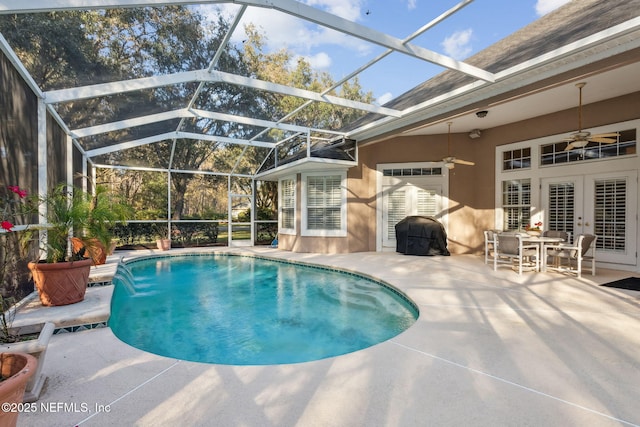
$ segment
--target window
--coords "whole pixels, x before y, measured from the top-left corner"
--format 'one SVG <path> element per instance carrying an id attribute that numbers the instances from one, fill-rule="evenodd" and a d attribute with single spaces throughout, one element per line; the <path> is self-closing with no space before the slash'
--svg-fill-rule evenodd
<path id="1" fill-rule="evenodd" d="M 503 181 L 502 190 L 502 206 L 504 213 L 504 224 L 503 226 L 505 230 L 516 230 L 524 228 L 529 223 L 530 219 L 531 191 L 531 184 L 530 179 L 524 179 L 520 180 L 515 180 Z"/>
<path id="2" fill-rule="evenodd" d="M 280 200 L 279 204 L 280 208 L 279 216 L 280 222 L 279 231 L 286 234 L 291 233 L 295 233 L 295 219 L 296 197 L 296 182 L 295 178 L 287 178 L 281 180 L 279 184 L 280 194 Z"/>
<path id="3" fill-rule="evenodd" d="M 442 167 L 429 167 L 427 168 L 407 168 L 403 169 L 399 168 L 395 169 L 383 169 L 383 176 L 427 176 L 442 175 Z"/>
<path id="4" fill-rule="evenodd" d="M 343 182 L 346 178 L 346 173 L 340 173 L 328 176 L 322 175 L 303 174 L 303 224 L 304 224 L 302 235 L 325 236 L 346 236 L 346 190 Z"/>
<path id="5" fill-rule="evenodd" d="M 507 171 L 508 170 L 526 169 L 531 168 L 531 148 L 527 148 L 517 149 L 503 152 L 503 170 Z"/>
<path id="6" fill-rule="evenodd" d="M 568 142 L 559 142 L 541 145 L 541 165 L 550 165 L 584 161 L 588 160 L 608 158 L 634 154 L 636 154 L 636 129 L 620 131 L 616 142 L 608 144 L 606 143 L 590 142 L 583 148 L 576 148 L 565 152 Z"/>

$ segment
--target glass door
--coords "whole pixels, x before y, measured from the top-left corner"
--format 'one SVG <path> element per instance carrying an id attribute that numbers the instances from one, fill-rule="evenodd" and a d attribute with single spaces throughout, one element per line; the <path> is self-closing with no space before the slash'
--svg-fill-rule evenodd
<path id="1" fill-rule="evenodd" d="M 542 180 L 542 200 L 546 224 L 545 229 L 565 231 L 569 232 L 573 238 L 580 233 L 594 234 L 598 237 L 596 244 L 596 257 L 598 261 L 632 265 L 636 263 L 636 241 L 637 171 L 629 171 L 616 174 L 601 174 L 548 178 Z"/>
<path id="2" fill-rule="evenodd" d="M 383 187 L 383 208 L 382 215 L 383 237 L 383 246 L 395 248 L 396 244 L 395 225 L 407 216 L 417 215 L 437 217 L 442 215 L 442 190 L 441 186 L 434 185 L 428 186 L 421 186 L 410 184 L 406 184 L 401 186 L 387 186 Z"/>
<path id="3" fill-rule="evenodd" d="M 637 171 L 630 171 L 611 175 L 591 175 L 585 176 L 585 188 L 589 189 L 588 197 L 585 197 L 585 210 L 591 213 L 591 217 L 584 219 L 583 226 L 598 237 L 596 244 L 596 260 L 626 264 L 635 264 L 637 245 L 636 237 L 637 221 L 636 211 L 637 201 Z"/>

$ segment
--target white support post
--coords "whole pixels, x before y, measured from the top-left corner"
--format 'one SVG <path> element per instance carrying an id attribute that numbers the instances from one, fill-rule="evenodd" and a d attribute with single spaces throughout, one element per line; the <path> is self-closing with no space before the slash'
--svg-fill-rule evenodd
<path id="1" fill-rule="evenodd" d="M 48 189 L 48 180 L 47 176 L 48 166 L 47 143 L 47 114 L 46 105 L 42 98 L 38 98 L 38 105 L 37 112 L 38 116 L 37 137 L 38 153 L 37 157 L 38 165 L 38 194 L 42 199 L 47 195 Z M 43 226 L 47 224 L 47 205 L 39 203 L 39 225 Z M 47 234 L 46 230 L 40 230 L 40 236 L 42 244 L 46 246 L 47 242 Z"/>
<path id="2" fill-rule="evenodd" d="M 87 163 L 88 165 L 88 158 L 86 154 L 84 154 L 82 160 L 82 176 L 84 177 L 88 176 Z M 82 189 L 85 193 L 87 190 L 87 184 L 86 179 L 82 179 Z"/>
<path id="3" fill-rule="evenodd" d="M 71 137 L 67 134 L 66 141 L 66 159 L 65 163 L 66 171 L 66 177 L 67 191 L 72 191 L 73 188 L 73 141 Z M 72 250 L 71 246 L 68 246 L 67 251 L 67 255 L 70 256 L 72 255 Z M 68 238 L 71 239 L 73 236 L 74 231 L 72 228 L 69 232 Z M 71 200 L 68 201 L 71 203 Z"/>
<path id="4" fill-rule="evenodd" d="M 168 202 L 167 207 L 167 239 L 171 239 L 171 217 L 172 219 L 171 205 L 172 201 L 171 200 L 171 170 L 170 167 L 167 171 L 167 198 Z"/>
<path id="5" fill-rule="evenodd" d="M 91 186 L 90 192 L 91 191 L 92 196 L 96 194 L 97 182 L 97 171 L 95 165 L 91 170 L 91 178 L 90 182 Z"/>
<path id="6" fill-rule="evenodd" d="M 167 209 L 167 239 L 171 239 L 171 223 L 172 217 L 171 206 L 172 202 L 171 195 L 171 174 L 173 169 L 173 165 L 177 141 L 174 137 L 172 144 L 170 156 L 169 161 L 167 167 L 167 198 L 168 202 Z"/>
<path id="7" fill-rule="evenodd" d="M 251 183 L 251 199 L 250 220 L 251 224 L 250 228 L 251 232 L 251 245 L 249 246 L 254 246 L 256 239 L 256 231 L 257 226 L 256 221 L 257 214 L 256 197 L 256 180 L 252 178 Z"/>
<path id="8" fill-rule="evenodd" d="M 73 141 L 71 137 L 67 134 L 66 141 L 66 181 L 68 186 L 71 187 L 73 186 Z"/>
<path id="9" fill-rule="evenodd" d="M 229 175 L 228 178 L 228 189 L 227 193 L 228 201 L 228 212 L 227 225 L 228 231 L 227 229 L 228 241 L 228 246 L 231 247 L 232 241 L 232 203 L 231 180 L 231 175 Z"/>

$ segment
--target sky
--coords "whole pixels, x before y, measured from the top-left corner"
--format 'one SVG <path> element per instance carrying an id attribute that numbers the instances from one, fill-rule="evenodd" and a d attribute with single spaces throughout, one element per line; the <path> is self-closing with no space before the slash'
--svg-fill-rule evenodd
<path id="1" fill-rule="evenodd" d="M 467 58 L 568 2 L 570 0 L 475 0 L 410 42 L 416 45 L 461 60 Z M 252 22 L 265 34 L 267 42 L 266 51 L 272 51 L 285 48 L 298 57 L 305 57 L 316 70 L 329 72 L 334 80 L 338 80 L 364 65 L 386 51 L 383 47 L 312 24 L 271 9 L 249 8 L 232 40 L 240 44 L 244 38 L 243 23 Z M 458 4 L 460 0 L 298 0 L 310 6 L 323 10 L 400 39 L 404 39 L 450 8 Z M 371 91 L 380 106 L 442 71 L 441 67 L 394 52 L 358 76 L 363 89 Z M 222 9 L 225 14 L 233 17 L 238 9 L 238 5 L 230 5 Z"/>

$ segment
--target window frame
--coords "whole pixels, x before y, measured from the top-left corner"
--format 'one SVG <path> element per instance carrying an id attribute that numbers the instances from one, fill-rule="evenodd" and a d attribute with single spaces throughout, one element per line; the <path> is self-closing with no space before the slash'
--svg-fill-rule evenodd
<path id="1" fill-rule="evenodd" d="M 346 171 L 332 171 L 330 172 L 309 172 L 301 174 L 302 187 L 301 208 L 301 236 L 330 237 L 347 237 L 347 175 Z M 318 177 L 329 178 L 327 177 L 340 176 L 340 228 L 335 230 L 321 229 L 308 229 L 308 222 L 309 217 L 308 213 L 308 199 L 309 195 L 308 186 L 308 179 L 311 177 L 317 178 Z"/>
<path id="2" fill-rule="evenodd" d="M 503 180 L 501 185 L 502 199 L 501 207 L 503 214 L 503 220 L 502 229 L 509 231 L 522 231 L 527 224 L 532 220 L 531 216 L 532 196 L 532 182 L 531 178 L 521 178 L 519 179 L 511 179 Z M 515 228 L 509 227 L 510 219 L 510 212 L 517 212 L 517 217 L 514 221 L 519 225 Z M 507 199 L 516 197 L 515 203 L 510 203 Z M 509 189 L 508 186 L 517 188 L 515 191 Z"/>
<path id="3" fill-rule="evenodd" d="M 289 176 L 283 177 L 278 181 L 278 194 L 279 198 L 278 203 L 278 232 L 282 234 L 290 234 L 295 235 L 297 231 L 296 217 L 297 189 L 297 184 L 296 175 Z M 291 199 L 292 197 L 293 211 L 293 228 L 288 228 L 283 226 L 283 210 L 285 207 L 285 201 L 283 192 L 284 188 L 284 181 L 291 181 L 293 189 Z"/>

